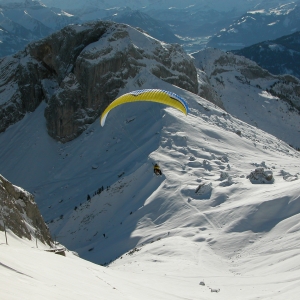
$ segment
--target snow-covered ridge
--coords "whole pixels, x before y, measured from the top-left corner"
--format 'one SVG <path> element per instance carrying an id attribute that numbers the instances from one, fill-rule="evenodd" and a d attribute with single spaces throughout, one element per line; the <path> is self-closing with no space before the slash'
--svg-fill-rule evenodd
<path id="1" fill-rule="evenodd" d="M 195 64 L 199 69 L 199 75 L 203 83 L 207 82 L 215 94 L 213 96 L 221 100 L 226 111 L 244 121 L 265 131 L 270 133 L 297 148 L 300 147 L 299 137 L 300 127 L 300 119 L 299 115 L 300 103 L 300 83 L 299 79 L 289 75 L 276 76 L 261 68 L 254 62 L 244 57 L 226 53 L 216 49 L 209 48 L 193 54 L 195 58 Z M 201 86 L 205 87 L 208 86 L 202 83 Z"/>

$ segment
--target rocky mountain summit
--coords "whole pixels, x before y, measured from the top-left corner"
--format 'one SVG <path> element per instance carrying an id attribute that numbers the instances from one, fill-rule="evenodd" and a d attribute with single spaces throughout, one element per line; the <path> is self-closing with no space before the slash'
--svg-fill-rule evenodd
<path id="1" fill-rule="evenodd" d="M 0 225 L 0 230 L 4 231 L 4 225 L 6 229 L 10 229 L 14 234 L 21 238 L 26 238 L 30 240 L 37 237 L 42 242 L 51 245 L 52 239 L 48 228 L 44 221 L 34 200 L 33 195 L 21 188 L 14 185 L 1 175 L 0 176 L 0 210 L 1 214 Z"/>
<path id="2" fill-rule="evenodd" d="M 0 103 L 0 132 L 21 119 L 27 112 L 32 111 L 43 101 L 47 102 L 45 116 L 49 135 L 58 140 L 64 142 L 70 141 L 79 135 L 85 130 L 87 125 L 92 123 L 112 100 L 117 96 L 120 90 L 125 88 L 129 79 L 137 89 L 153 75 L 165 81 L 195 93 L 198 91 L 197 72 L 191 57 L 186 54 L 178 44 L 169 45 L 161 42 L 138 30 L 127 25 L 110 22 L 97 21 L 80 25 L 70 25 L 46 38 L 32 43 L 25 50 L 13 55 L 0 59 L 1 76 L 0 81 L 0 92 L 2 101 Z"/>

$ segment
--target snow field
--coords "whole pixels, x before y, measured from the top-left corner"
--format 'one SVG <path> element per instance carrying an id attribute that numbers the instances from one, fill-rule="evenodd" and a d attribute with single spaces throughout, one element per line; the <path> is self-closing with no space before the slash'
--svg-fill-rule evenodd
<path id="1" fill-rule="evenodd" d="M 103 129 L 97 121 L 80 137 L 67 144 L 58 144 L 47 136 L 42 112 L 45 104 L 0 135 L 1 139 L 0 149 L 5 159 L 1 160 L 1 171 L 6 178 L 34 194 L 41 211 L 54 237 L 69 249 L 79 253 L 81 259 L 68 252 L 66 258 L 36 249 L 23 241 L 7 246 L 2 242 L 0 255 L 6 290 L 1 288 L 1 293 L 16 300 L 22 294 L 31 299 L 74 299 L 173 299 L 214 299 L 220 296 L 224 299 L 292 299 L 299 291 L 298 234 L 299 196 L 299 153 L 278 139 L 233 117 L 204 99 L 161 81 L 161 87 L 177 93 L 188 101 L 191 112 L 187 117 L 172 109 L 150 103 L 138 105 L 123 105 L 111 112 Z M 254 184 L 246 177 L 259 166 L 273 172 L 274 184 Z M 159 162 L 163 172 L 162 177 L 153 175 L 153 162 Z M 108 269 L 87 261 L 105 265 L 109 265 Z M 38 156 L 40 164 L 34 164 Z M 8 295 L 8 288 L 14 292 Z M 135 86 L 126 86 L 130 90 Z"/>

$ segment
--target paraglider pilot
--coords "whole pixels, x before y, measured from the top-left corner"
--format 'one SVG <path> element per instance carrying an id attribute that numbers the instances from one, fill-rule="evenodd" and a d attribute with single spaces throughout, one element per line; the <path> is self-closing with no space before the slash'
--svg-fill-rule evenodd
<path id="1" fill-rule="evenodd" d="M 162 175 L 162 173 L 158 164 L 155 164 L 154 167 L 154 173 L 157 175 Z"/>

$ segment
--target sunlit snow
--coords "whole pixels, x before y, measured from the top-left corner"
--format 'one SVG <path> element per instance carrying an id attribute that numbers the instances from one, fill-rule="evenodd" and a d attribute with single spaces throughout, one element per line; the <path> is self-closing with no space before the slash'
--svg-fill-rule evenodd
<path id="1" fill-rule="evenodd" d="M 300 166 L 299 153 L 277 138 L 239 120 L 198 96 L 151 77 L 141 88 L 162 88 L 176 93 L 187 100 L 191 111 L 187 117 L 174 109 L 151 103 L 121 105 L 109 114 L 104 128 L 96 121 L 80 137 L 66 144 L 57 143 L 47 135 L 43 111 L 46 103 L 0 135 L 1 172 L 7 179 L 33 193 L 41 211 L 52 232 L 53 237 L 69 249 L 65 257 L 46 252 L 44 245 L 19 240 L 10 233 L 6 246 L 4 232 L 0 232 L 0 298 L 7 299 L 214 299 L 294 299 L 299 292 L 300 265 L 299 260 Z M 158 177 L 153 174 L 153 162 L 160 163 L 163 175 Z M 260 169 L 272 175 L 272 180 L 264 182 Z M 267 102 L 273 100 L 266 93 L 261 95 Z M 136 89 L 132 82 L 124 91 Z M 72 251 L 78 252 L 80 259 Z"/>

